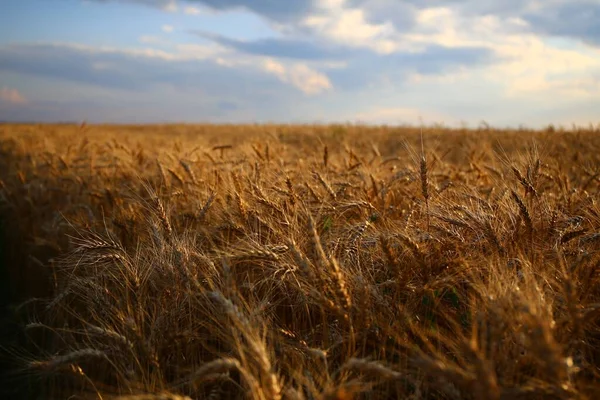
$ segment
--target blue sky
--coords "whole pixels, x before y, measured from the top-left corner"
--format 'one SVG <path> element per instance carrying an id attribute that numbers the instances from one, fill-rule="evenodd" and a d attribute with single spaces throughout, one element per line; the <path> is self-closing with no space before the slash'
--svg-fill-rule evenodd
<path id="1" fill-rule="evenodd" d="M 481 120 L 500 126 L 600 123 L 600 16 L 600 0 L 153 0 L 3 0 L 0 6 L 0 120 L 117 122 L 122 123 L 184 122 L 295 122 L 436 123 L 477 125 Z"/>

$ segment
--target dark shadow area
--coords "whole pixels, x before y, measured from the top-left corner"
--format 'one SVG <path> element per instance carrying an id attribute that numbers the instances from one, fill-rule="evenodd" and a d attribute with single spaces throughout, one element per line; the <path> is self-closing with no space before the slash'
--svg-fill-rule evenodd
<path id="1" fill-rule="evenodd" d="M 16 348 L 20 347 L 24 334 L 19 326 L 15 313 L 13 311 L 17 303 L 16 282 L 13 281 L 10 270 L 12 261 L 9 253 L 13 253 L 9 248 L 14 244 L 9 235 L 6 211 L 4 208 L 0 214 L 0 395 L 4 398 L 27 398 L 29 397 L 22 382 L 17 382 L 18 379 L 15 371 L 19 369 L 19 361 L 15 352 Z"/>
<path id="2" fill-rule="evenodd" d="M 28 299 L 48 297 L 51 288 L 48 270 L 42 266 L 53 254 L 32 253 L 25 232 L 20 224 L 16 211 L 4 198 L 0 198 L 0 399 L 29 399 L 40 398 L 35 380 L 23 373 L 29 354 L 34 351 L 23 328 L 32 318 L 35 302 L 22 306 Z M 14 156 L 6 151 L 0 151 L 0 171 L 7 171 L 8 163 L 14 160 Z M 3 172 L 0 179 L 7 178 Z"/>

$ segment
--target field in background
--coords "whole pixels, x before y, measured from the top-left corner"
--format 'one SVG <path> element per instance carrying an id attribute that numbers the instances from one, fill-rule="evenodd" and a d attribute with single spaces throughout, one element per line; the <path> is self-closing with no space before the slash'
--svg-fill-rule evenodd
<path id="1" fill-rule="evenodd" d="M 1 125 L 0 130 L 0 222 L 2 273 L 4 302 L 8 304 L 3 354 L 11 356 L 4 392 L 20 398 L 183 399 L 223 398 L 278 399 L 514 399 L 600 399 L 600 136 L 598 130 L 539 131 L 460 130 L 342 126 L 142 126 Z"/>

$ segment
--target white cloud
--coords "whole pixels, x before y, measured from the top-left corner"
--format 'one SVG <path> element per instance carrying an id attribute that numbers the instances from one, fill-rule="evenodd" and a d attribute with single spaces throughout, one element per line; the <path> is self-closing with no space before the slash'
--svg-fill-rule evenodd
<path id="1" fill-rule="evenodd" d="M 200 15 L 202 12 L 198 7 L 190 6 L 184 8 L 184 13 L 188 15 Z"/>
<path id="2" fill-rule="evenodd" d="M 264 62 L 264 66 L 265 70 L 277 76 L 282 80 L 286 79 L 286 70 L 284 66 L 282 64 L 271 59 L 269 59 Z"/>
<path id="3" fill-rule="evenodd" d="M 409 107 L 376 107 L 366 111 L 357 113 L 351 116 L 347 116 L 346 120 L 369 124 L 393 124 L 404 123 L 413 125 L 417 125 L 422 122 L 425 123 L 448 122 L 450 117 L 441 113 L 429 110 Z"/>
<path id="4" fill-rule="evenodd" d="M 161 28 L 163 32 L 170 33 L 174 31 L 174 27 L 171 25 L 166 24 L 161 27 Z"/>
<path id="5" fill-rule="evenodd" d="M 3 87 L 0 91 L 0 101 L 15 105 L 23 105 L 28 103 L 27 99 L 18 90 L 13 88 Z"/>
<path id="6" fill-rule="evenodd" d="M 476 48 L 489 50 L 495 57 L 494 63 L 483 66 L 475 64 L 450 73 L 430 74 L 425 75 L 414 73 L 408 78 L 411 85 L 427 82 L 450 83 L 468 78 L 481 80 L 482 85 L 500 85 L 507 97 L 530 96 L 539 96 L 549 100 L 548 93 L 558 93 L 575 98 L 592 97 L 600 98 L 600 91 L 596 91 L 600 65 L 600 52 L 596 49 L 574 41 L 567 44 L 557 44 L 555 39 L 548 39 L 533 33 L 527 21 L 515 15 L 466 14 L 458 7 L 431 7 L 415 10 L 415 25 L 405 32 L 399 32 L 391 22 L 379 17 L 377 24 L 368 19 L 368 7 L 375 3 L 363 2 L 363 8 L 350 7 L 345 0 L 324 0 L 318 3 L 317 11 L 301 20 L 300 25 L 326 40 L 356 47 L 368 48 L 382 55 L 400 52 L 422 52 L 430 46 L 441 46 L 452 49 Z M 535 2 L 528 5 L 530 9 L 535 6 Z"/>
<path id="7" fill-rule="evenodd" d="M 597 86 L 597 78 L 593 80 L 592 76 L 600 73 L 600 54 L 590 48 L 586 49 L 584 45 L 578 45 L 579 49 L 570 49 L 560 48 L 532 35 L 516 37 L 504 44 L 495 46 L 496 52 L 507 60 L 489 67 L 486 76 L 490 81 L 498 82 L 504 80 L 508 96 L 518 96 L 524 94 L 538 93 L 543 94 L 553 93 L 557 95 L 565 94 L 570 96 L 591 95 L 594 91 L 573 90 L 577 87 L 581 87 L 582 81 L 595 81 Z M 595 91 L 596 98 L 600 99 L 600 91 Z"/>
<path id="8" fill-rule="evenodd" d="M 519 18 L 490 15 L 481 15 L 468 16 L 462 15 L 455 9 L 443 7 L 421 9 L 418 13 L 416 19 L 418 23 L 413 31 L 401 36 L 404 47 L 423 48 L 432 45 L 439 45 L 451 48 L 488 48 L 496 58 L 495 62 L 484 67 L 474 66 L 455 74 L 452 79 L 468 78 L 481 80 L 482 85 L 489 84 L 501 85 L 507 97 L 537 96 L 542 100 L 556 100 L 547 94 L 567 94 L 570 98 L 593 97 L 600 99 L 600 91 L 596 91 L 600 66 L 600 52 L 596 49 L 573 40 L 568 43 L 565 39 L 545 38 L 527 31 L 528 23 Z M 430 76 L 413 76 L 413 83 L 438 79 L 440 77 Z"/>
<path id="9" fill-rule="evenodd" d="M 163 6 L 163 10 L 173 13 L 178 11 L 178 9 L 177 0 L 170 0 Z"/>
<path id="10" fill-rule="evenodd" d="M 319 3 L 319 11 L 304 18 L 300 24 L 303 27 L 311 29 L 319 35 L 324 36 L 329 40 L 351 46 L 369 48 L 381 54 L 388 54 L 398 50 L 397 40 L 396 39 L 397 33 L 393 25 L 389 22 L 377 24 L 368 22 L 364 9 L 358 8 L 347 8 L 344 0 L 326 0 Z"/>
<path id="11" fill-rule="evenodd" d="M 419 10 L 416 15 L 416 24 L 414 28 L 402 36 L 401 41 L 417 46 L 434 45 L 442 45 L 450 48 L 465 47 L 490 47 L 503 44 L 508 40 L 528 34 L 527 29 L 527 22 L 519 18 L 511 17 L 503 17 L 495 15 L 478 15 L 466 16 L 461 14 L 458 10 L 446 7 L 436 7 Z"/>
<path id="12" fill-rule="evenodd" d="M 39 43 L 30 46 L 44 46 L 68 49 L 79 51 L 92 54 L 121 54 L 130 56 L 151 58 L 174 62 L 179 61 L 199 60 L 214 59 L 217 55 L 226 52 L 220 46 L 212 45 L 203 45 L 189 44 L 175 45 L 173 48 L 166 50 L 157 49 L 152 47 L 140 47 L 124 48 L 109 46 L 94 46 L 75 43 L 63 43 L 57 42 L 55 43 Z M 25 44 L 21 46 L 26 49 L 29 45 Z M 170 44 L 170 42 L 164 42 Z"/>
<path id="13" fill-rule="evenodd" d="M 284 66 L 283 64 L 272 59 L 266 59 L 263 64 L 264 70 L 271 74 L 275 75 L 281 81 L 292 85 L 307 95 L 315 95 L 332 89 L 333 87 L 327 76 L 309 67 L 305 64 L 301 63 L 294 64 L 288 67 Z"/>

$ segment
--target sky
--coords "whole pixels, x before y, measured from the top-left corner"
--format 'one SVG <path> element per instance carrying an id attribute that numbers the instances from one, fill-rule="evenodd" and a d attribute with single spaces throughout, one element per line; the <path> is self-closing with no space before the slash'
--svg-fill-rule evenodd
<path id="1" fill-rule="evenodd" d="M 168 122 L 209 123 L 303 123 L 434 124 L 478 126 L 482 121 L 499 127 L 600 124 L 600 0 L 1 0 L 0 5 L 0 121 L 87 121 L 91 123 L 161 123 Z"/>

